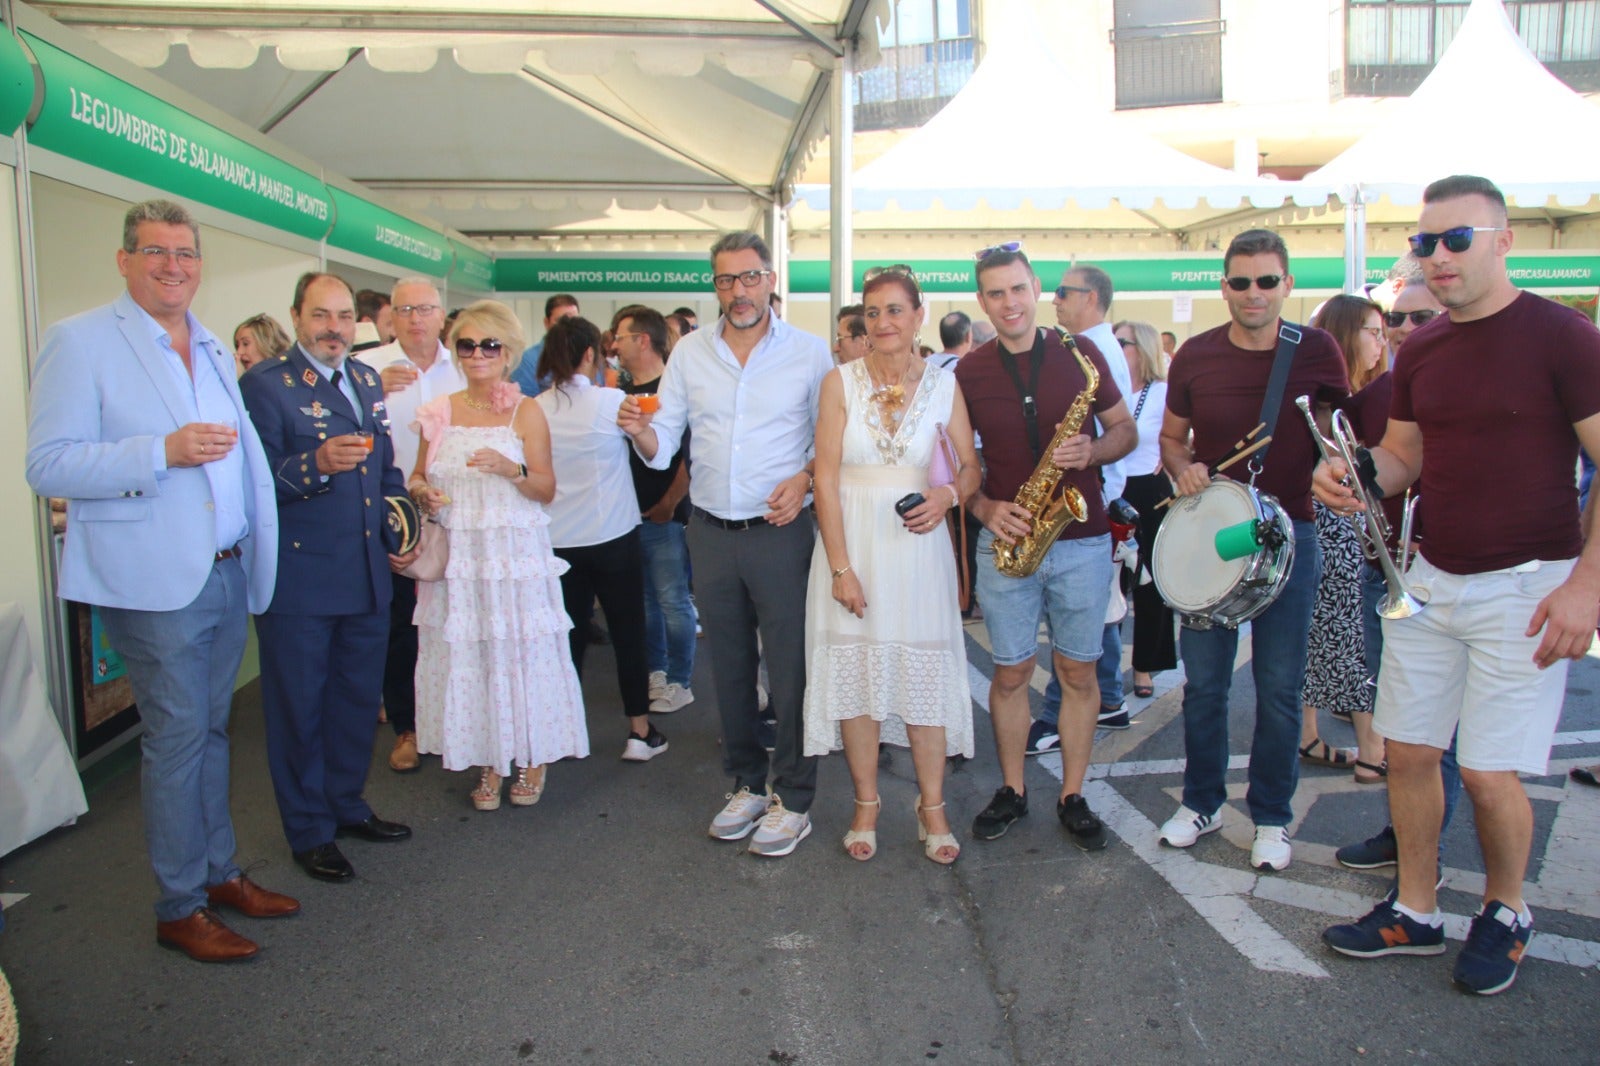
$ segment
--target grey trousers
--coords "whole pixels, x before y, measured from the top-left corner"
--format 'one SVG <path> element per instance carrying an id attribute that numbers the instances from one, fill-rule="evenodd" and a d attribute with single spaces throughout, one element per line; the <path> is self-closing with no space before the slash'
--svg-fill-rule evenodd
<path id="1" fill-rule="evenodd" d="M 806 509 L 790 524 L 780 527 L 761 525 L 742 530 L 726 530 L 712 525 L 696 512 L 687 529 L 696 600 L 711 655 L 714 685 L 721 719 L 725 772 L 757 794 L 769 784 L 790 811 L 806 812 L 815 794 L 816 758 L 803 755 L 803 703 L 805 683 L 805 596 L 817 529 L 812 513 Z M 776 718 L 776 744 L 770 758 L 758 735 L 757 673 L 760 654 L 764 651 L 770 682 L 769 709 Z"/>

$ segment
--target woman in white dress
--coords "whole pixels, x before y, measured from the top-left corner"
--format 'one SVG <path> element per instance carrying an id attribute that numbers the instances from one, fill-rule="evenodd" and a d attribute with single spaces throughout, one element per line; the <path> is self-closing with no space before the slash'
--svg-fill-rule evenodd
<path id="1" fill-rule="evenodd" d="M 450 556 L 443 581 L 418 581 L 419 656 L 416 674 L 418 750 L 441 755 L 446 770 L 480 769 L 471 799 L 478 810 L 499 808 L 503 780 L 517 770 L 509 791 L 513 805 L 533 805 L 542 795 L 547 763 L 569 756 L 584 757 L 589 751 L 581 692 L 566 644 L 571 622 L 562 606 L 559 578 L 565 566 L 553 555 L 543 508 L 556 494 L 549 431 L 542 411 L 507 380 L 524 347 L 519 321 L 506 305 L 485 299 L 469 306 L 456 317 L 449 338 L 468 387 L 420 406 L 417 415 L 423 442 L 408 488 L 423 512 L 434 514 L 450 534 Z"/>
<path id="2" fill-rule="evenodd" d="M 806 755 L 824 754 L 843 747 L 854 786 L 855 812 L 843 846 L 854 859 L 864 861 L 876 854 L 876 825 L 881 806 L 877 786 L 879 740 L 910 747 L 920 791 L 915 811 L 926 856 L 941 865 L 954 862 L 960 851 L 944 811 L 943 782 L 947 755 L 974 753 L 970 690 L 947 513 L 978 489 L 979 471 L 964 402 L 951 372 L 924 363 L 917 353 L 916 334 L 924 316 L 920 290 L 909 268 L 899 266 L 870 271 L 863 287 L 871 354 L 831 371 L 823 380 L 816 433 L 815 504 L 821 535 L 814 554 L 807 598 L 807 684 L 804 707 Z M 959 472 L 956 483 L 930 490 L 927 474 L 942 423 L 957 453 Z M 900 515 L 895 504 L 913 493 L 923 498 Z"/>

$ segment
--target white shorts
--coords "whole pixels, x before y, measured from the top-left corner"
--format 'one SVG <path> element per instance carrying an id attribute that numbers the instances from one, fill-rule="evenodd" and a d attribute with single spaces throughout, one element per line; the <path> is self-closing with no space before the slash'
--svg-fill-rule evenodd
<path id="1" fill-rule="evenodd" d="M 1546 773 L 1549 752 L 1563 703 L 1569 660 L 1563 660 L 1541 671 L 1532 659 L 1543 635 L 1524 636 L 1537 604 L 1568 577 L 1576 560 L 1528 563 L 1512 569 L 1463 576 L 1446 573 L 1419 556 L 1406 576 L 1408 583 L 1426 588 L 1431 595 L 1424 610 L 1407 620 L 1382 620 L 1384 644 L 1373 727 L 1385 739 L 1446 749 L 1456 732 L 1459 765 L 1477 771 L 1515 771 L 1537 776 Z"/>

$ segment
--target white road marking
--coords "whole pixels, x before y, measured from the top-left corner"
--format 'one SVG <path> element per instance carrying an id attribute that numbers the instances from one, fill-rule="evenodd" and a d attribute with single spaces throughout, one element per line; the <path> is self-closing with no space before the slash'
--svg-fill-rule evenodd
<path id="1" fill-rule="evenodd" d="M 0 893 L 0 909 L 8 909 L 27 898 L 30 893 Z"/>

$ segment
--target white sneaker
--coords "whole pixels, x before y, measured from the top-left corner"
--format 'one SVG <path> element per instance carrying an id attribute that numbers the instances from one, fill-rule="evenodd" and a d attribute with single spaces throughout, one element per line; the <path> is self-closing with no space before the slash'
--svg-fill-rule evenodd
<path id="1" fill-rule="evenodd" d="M 667 751 L 669 747 L 667 738 L 652 726 L 646 736 L 642 738 L 632 733 L 628 736 L 621 759 L 625 761 L 638 762 L 646 762 Z"/>
<path id="2" fill-rule="evenodd" d="M 1220 809 L 1210 814 L 1202 814 L 1183 805 L 1159 830 L 1159 841 L 1173 847 L 1184 848 L 1192 846 L 1200 836 L 1221 829 Z"/>
<path id="3" fill-rule="evenodd" d="M 653 702 L 661 698 L 666 691 L 667 683 L 665 671 L 651 671 L 648 678 L 648 697 Z"/>
<path id="4" fill-rule="evenodd" d="M 1288 841 L 1286 828 L 1282 826 L 1257 826 L 1249 863 L 1253 868 L 1280 871 L 1284 869 L 1290 864 L 1292 851 Z"/>
<path id="5" fill-rule="evenodd" d="M 753 831 L 757 823 L 767 812 L 772 799 L 770 794 L 755 795 L 746 787 L 742 787 L 735 793 L 727 796 L 728 803 L 714 818 L 708 830 L 710 836 L 716 839 L 732 841 L 742 839 Z"/>
<path id="6" fill-rule="evenodd" d="M 808 814 L 789 811 L 783 805 L 780 797 L 774 796 L 748 847 L 750 854 L 766 857 L 781 857 L 790 854 L 811 831 L 811 825 Z"/>
<path id="7" fill-rule="evenodd" d="M 653 698 L 649 708 L 650 713 L 671 713 L 681 709 L 694 701 L 695 697 L 691 689 L 685 686 L 674 683 L 669 683 L 660 695 Z"/>

